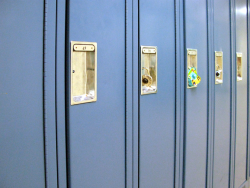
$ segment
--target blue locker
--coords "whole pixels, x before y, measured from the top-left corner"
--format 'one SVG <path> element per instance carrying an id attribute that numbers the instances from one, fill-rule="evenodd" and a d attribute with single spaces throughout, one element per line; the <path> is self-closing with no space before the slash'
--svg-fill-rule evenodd
<path id="1" fill-rule="evenodd" d="M 95 0 L 93 1 L 70 1 L 68 4 L 68 33 L 67 44 L 68 50 L 67 69 L 68 73 L 67 80 L 68 84 L 67 91 L 67 129 L 68 133 L 67 137 L 68 145 L 68 182 L 70 187 L 125 187 L 125 175 L 126 171 L 125 162 L 125 132 L 126 128 L 125 109 L 125 64 L 125 1 L 112 1 L 108 0 L 102 1 Z M 92 103 L 88 103 L 76 105 L 71 105 L 70 100 L 70 47 L 69 45 L 71 41 L 97 42 L 97 101 Z"/>
<path id="2" fill-rule="evenodd" d="M 185 164 L 184 171 L 185 176 L 184 185 L 186 188 L 201 187 L 205 187 L 206 183 L 206 162 L 207 132 L 207 87 L 208 87 L 207 80 L 208 77 L 207 70 L 208 65 L 207 60 L 207 26 L 206 1 L 187 0 L 185 3 L 185 49 L 190 48 L 197 49 L 197 60 L 198 74 L 201 78 L 200 84 L 195 88 L 187 89 L 186 84 L 185 85 L 185 138 L 184 142 L 185 144 Z M 187 58 L 185 64 L 185 71 L 186 69 L 186 64 Z M 187 82 L 186 78 L 184 82 Z"/>
<path id="3" fill-rule="evenodd" d="M 34 187 L 41 188 L 45 187 L 45 177 L 44 144 L 43 123 L 44 119 L 43 108 L 43 15 L 44 11 L 43 2 L 38 0 L 34 1 L 13 1 L 1 1 L 0 10 L 0 23 L 1 27 L 0 32 L 0 97 L 0 120 L 1 118 L 0 131 L 0 187 L 4 188 L 15 187 Z"/>
<path id="4" fill-rule="evenodd" d="M 246 173 L 247 171 L 247 132 L 248 128 L 247 121 L 247 94 L 248 96 L 247 89 L 248 85 L 247 81 L 248 73 L 247 68 L 248 70 L 247 53 L 248 53 L 247 48 L 247 0 L 237 0 L 235 6 L 236 4 L 236 52 L 242 53 L 242 80 L 236 82 L 236 88 L 237 97 L 236 102 L 236 143 L 235 148 L 236 146 L 235 153 L 235 187 L 240 187 L 240 185 L 244 183 L 248 178 Z M 238 70 L 238 60 L 236 56 L 235 62 Z M 238 71 L 236 71 L 237 76 L 238 78 Z"/>
<path id="5" fill-rule="evenodd" d="M 144 95 L 139 94 L 140 103 L 139 104 L 140 115 L 139 128 L 139 187 L 145 188 L 156 187 L 174 187 L 175 133 L 175 22 L 174 1 L 158 1 L 142 0 L 139 4 L 139 46 L 157 46 L 157 93 L 154 94 Z"/>
<path id="6" fill-rule="evenodd" d="M 223 51 L 223 83 L 214 85 L 214 91 L 215 96 L 214 103 L 214 146 L 213 169 L 213 187 L 228 187 L 229 185 L 230 144 L 230 124 L 231 126 L 230 117 L 230 88 L 231 82 L 230 59 L 231 55 L 230 46 L 230 16 L 229 1 L 225 0 L 218 1 L 214 1 L 214 45 L 214 51 Z M 216 57 L 210 57 L 214 60 L 212 62 L 214 63 Z M 210 75 L 215 77 L 215 71 Z"/>

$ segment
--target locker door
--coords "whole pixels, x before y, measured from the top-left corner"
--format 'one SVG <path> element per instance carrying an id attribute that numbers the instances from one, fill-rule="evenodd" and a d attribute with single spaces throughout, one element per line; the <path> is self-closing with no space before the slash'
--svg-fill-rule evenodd
<path id="1" fill-rule="evenodd" d="M 206 0 L 187 0 L 185 3 L 185 43 L 187 48 L 197 49 L 197 60 L 198 74 L 201 78 L 201 81 L 197 87 L 195 88 L 186 89 L 185 96 L 186 106 L 185 115 L 185 132 L 186 136 L 185 141 L 185 188 L 201 187 L 205 187 L 206 171 L 206 157 L 207 135 L 207 66 L 207 28 L 206 5 Z"/>
<path id="2" fill-rule="evenodd" d="M 67 44 L 68 48 L 67 52 L 68 54 L 67 69 L 68 73 L 67 78 L 68 85 L 67 90 L 68 94 L 67 101 L 67 121 L 68 159 L 68 165 L 69 183 L 70 187 L 90 187 L 97 188 L 102 187 L 106 188 L 115 187 L 125 187 L 125 0 L 116 1 L 104 0 L 79 1 L 75 0 L 68 3 L 68 37 Z M 95 102 L 73 105 L 70 104 L 70 41 L 76 41 L 97 42 L 97 101 Z"/>
<path id="3" fill-rule="evenodd" d="M 43 30 L 44 2 L 40 0 L 32 1 L 1 1 L 0 10 L 0 24 L 1 26 L 0 33 L 0 116 L 1 121 L 0 126 L 0 187 L 35 187 L 40 188 L 45 187 L 45 172 L 44 167 L 45 163 L 44 156 L 44 142 L 43 125 L 44 123 L 43 102 Z"/>
<path id="4" fill-rule="evenodd" d="M 141 0 L 139 4 L 139 46 L 157 46 L 157 93 L 144 95 L 139 94 L 140 105 L 139 110 L 140 123 L 139 126 L 139 185 L 141 188 L 164 187 L 174 187 L 174 160 L 175 152 L 174 148 L 175 130 L 175 34 L 174 1 L 159 1 Z"/>
<path id="5" fill-rule="evenodd" d="M 214 154 L 213 177 L 213 187 L 228 187 L 229 177 L 229 167 L 230 145 L 230 80 L 231 76 L 230 69 L 230 22 L 229 1 L 225 0 L 218 1 L 214 1 L 214 51 L 223 51 L 223 73 L 222 71 L 223 79 L 223 83 L 215 84 L 215 114 L 214 137 Z M 217 79 L 214 71 L 213 76 Z M 216 58 L 212 57 L 210 58 L 214 59 L 213 64 Z M 218 68 L 219 69 L 216 65 L 215 70 Z"/>
<path id="6" fill-rule="evenodd" d="M 235 187 L 239 187 L 242 184 L 247 180 L 246 174 L 247 148 L 247 66 L 247 15 L 246 17 L 247 11 L 247 0 L 237 0 L 236 3 L 236 52 L 242 53 L 242 68 L 241 66 L 242 72 L 242 80 L 237 82 L 237 88 L 236 86 L 237 92 L 236 119 L 236 141 L 235 162 Z M 235 63 L 239 62 L 237 56 Z M 237 67 L 238 70 L 238 64 Z M 238 78 L 238 72 L 237 75 Z"/>

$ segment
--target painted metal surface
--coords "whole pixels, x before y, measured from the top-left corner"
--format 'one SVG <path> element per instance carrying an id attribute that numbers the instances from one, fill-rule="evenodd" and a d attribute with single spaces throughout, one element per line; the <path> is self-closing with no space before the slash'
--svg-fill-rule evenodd
<path id="1" fill-rule="evenodd" d="M 139 61 L 139 39 L 138 41 L 139 33 L 139 2 L 134 0 L 132 0 L 132 6 L 130 7 L 128 6 L 128 12 L 132 12 L 132 29 L 131 27 L 132 33 L 132 58 L 133 62 L 132 71 L 132 97 L 133 113 L 132 118 L 133 128 L 132 135 L 133 142 L 133 150 L 132 157 L 133 161 L 132 165 L 133 171 L 132 179 L 133 183 L 132 186 L 135 187 L 139 187 L 139 133 L 139 128 L 138 124 L 139 120 L 139 75 L 138 77 L 139 69 L 138 63 Z M 130 31 L 130 28 L 128 26 L 127 31 L 127 35 Z M 131 23 L 130 22 L 128 18 L 130 17 L 127 17 L 127 23 Z M 127 100 L 127 104 L 126 106 L 130 105 L 129 104 L 129 100 Z M 127 137 L 127 143 L 129 143 L 129 137 Z M 127 60 L 126 64 L 128 65 L 129 60 Z M 128 87 L 129 83 L 128 81 L 126 85 Z M 130 1 L 126 1 L 128 5 Z M 130 54 L 131 53 L 126 53 L 126 55 Z M 128 98 L 131 95 L 127 95 Z M 131 177 L 127 176 L 127 179 Z M 127 40 L 129 39 L 128 37 Z M 127 155 L 129 154 L 128 152 Z M 128 163 L 127 166 L 128 168 Z"/>
<path id="2" fill-rule="evenodd" d="M 236 29 L 235 24 L 236 26 L 235 19 L 235 1 L 233 0 L 230 3 L 230 58 L 231 66 L 230 70 L 231 76 L 231 86 L 230 90 L 231 96 L 230 95 L 231 105 L 230 104 L 231 108 L 230 116 L 231 122 L 230 141 L 230 165 L 229 170 L 230 168 L 229 175 L 229 186 L 230 188 L 234 188 L 235 172 L 235 151 L 236 133 L 235 135 L 236 127 L 236 107 L 235 109 L 236 103 L 236 84 L 237 80 L 236 73 L 236 66 L 235 62 L 236 56 Z"/>
<path id="3" fill-rule="evenodd" d="M 57 138 L 56 133 L 57 125 L 57 121 L 56 117 L 57 113 L 56 104 L 56 75 L 55 77 L 56 71 L 56 39 L 55 41 L 56 34 L 57 4 L 56 0 L 45 0 L 44 5 L 44 34 L 43 38 L 44 42 L 43 50 L 44 54 L 44 65 L 43 86 L 44 92 L 43 90 L 44 106 L 44 133 L 45 137 L 44 141 L 45 149 L 45 171 L 46 187 L 57 187 L 58 174 L 57 173 Z"/>
<path id="4" fill-rule="evenodd" d="M 214 22 L 213 9 L 214 1 L 212 0 L 208 0 L 207 3 L 207 66 L 207 87 L 207 119 L 207 155 L 206 176 L 206 187 L 212 187 L 213 173 L 213 158 L 214 152 L 213 148 L 214 144 L 214 106 L 215 90 L 214 92 L 215 86 L 215 77 L 214 73 L 215 69 L 214 56 L 214 48 L 213 44 L 214 40 Z"/>
<path id="5" fill-rule="evenodd" d="M 235 187 L 239 187 L 242 184 L 247 180 L 246 174 L 247 150 L 247 93 L 247 66 L 248 68 L 247 61 L 247 21 L 247 0 L 237 0 L 236 3 L 236 52 L 242 52 L 242 80 L 237 82 L 237 88 L 236 86 L 237 91 L 236 114 L 236 140 L 235 163 Z M 235 59 L 235 63 L 237 63 L 237 59 Z"/>
<path id="6" fill-rule="evenodd" d="M 69 54 L 69 50 L 70 41 L 83 41 L 90 42 L 94 41 L 98 44 L 97 65 L 97 70 L 98 100 L 93 103 L 88 103 L 71 106 L 69 102 L 70 98 L 69 92 L 70 84 L 69 76 L 70 64 L 69 60 L 70 56 L 68 53 L 67 63 L 68 79 L 67 111 L 68 147 L 68 163 L 69 167 L 68 171 L 70 187 L 125 187 L 125 175 L 126 171 L 125 164 L 125 122 L 125 63 L 125 1 L 112 1 L 108 0 L 102 1 L 94 0 L 92 1 L 70 1 L 68 5 L 68 32 L 67 51 Z"/>
<path id="7" fill-rule="evenodd" d="M 0 48 L 0 97 L 0 117 L 1 121 L 0 130 L 0 151 L 1 155 L 0 162 L 0 187 L 45 187 L 44 155 L 43 120 L 43 1 L 2 1 L 0 8 L 0 23 L 1 27 L 0 34 L 1 43 Z"/>
<path id="8" fill-rule="evenodd" d="M 140 112 L 139 131 L 139 187 L 143 188 L 148 187 L 174 187 L 174 180 L 175 132 L 175 29 L 174 6 L 174 1 L 156 1 L 144 0 L 139 2 L 139 29 L 139 45 L 152 46 L 157 46 L 157 65 L 158 69 L 157 78 L 157 84 L 158 90 L 156 94 L 153 94 L 140 96 L 140 104 L 139 108 Z"/>
<path id="9" fill-rule="evenodd" d="M 223 83 L 215 85 L 215 97 L 214 106 L 215 110 L 214 123 L 214 146 L 213 169 L 213 181 L 212 183 L 213 187 L 228 187 L 229 179 L 229 170 L 230 148 L 230 87 L 231 83 L 230 80 L 231 76 L 230 69 L 230 28 L 229 3 L 227 0 L 215 1 L 214 2 L 214 51 L 223 51 Z"/>
<path id="10" fill-rule="evenodd" d="M 56 25 L 56 77 L 56 107 L 57 111 L 56 116 L 57 130 L 56 128 L 57 146 L 57 181 L 59 188 L 67 188 L 67 181 L 66 158 L 66 131 L 65 127 L 66 121 L 65 123 L 66 118 L 65 113 L 65 61 L 65 29 L 61 28 L 65 28 L 66 20 L 66 0 L 62 0 L 57 2 L 57 12 L 56 16 L 57 20 Z"/>
<path id="11" fill-rule="evenodd" d="M 176 100 L 175 104 L 176 114 L 176 128 L 175 132 L 176 130 L 175 158 L 175 182 L 174 186 L 177 187 L 183 187 L 184 183 L 183 181 L 184 173 L 184 140 L 185 132 L 184 134 L 185 126 L 185 121 L 184 123 L 185 115 L 185 106 L 184 108 L 186 81 L 185 79 L 186 77 L 184 73 L 186 70 L 186 65 L 184 56 L 186 51 L 185 47 L 184 36 L 184 3 L 182 0 L 178 0 L 176 1 L 175 2 L 175 10 L 176 22 L 175 20 L 176 38 L 175 44 L 176 54 L 175 58 L 176 64 L 176 75 L 180 75 L 176 78 Z"/>
<path id="12" fill-rule="evenodd" d="M 67 21 L 66 60 L 66 104 L 67 112 L 65 117 L 65 66 L 64 62 L 65 34 L 65 2 L 53 0 L 46 3 L 36 1 L 22 4 L 12 1 L 1 3 L 0 11 L 1 37 L 0 56 L 1 66 L 0 70 L 1 86 L 0 91 L 1 115 L 2 123 L 0 127 L 0 187 L 67 187 L 66 173 L 68 173 L 68 187 L 173 187 L 175 182 L 176 187 L 247 187 L 247 96 L 247 67 L 247 33 L 246 0 L 236 0 L 236 28 L 234 26 L 234 19 L 230 19 L 229 11 L 234 1 L 217 0 L 199 1 L 194 0 L 180 1 L 140 1 L 68 1 Z M 73 40 L 90 42 L 95 41 L 98 45 L 98 101 L 93 103 L 70 106 L 70 44 Z M 139 45 L 157 46 L 158 64 L 158 93 L 144 96 L 140 96 Z M 198 50 L 198 60 L 199 74 L 202 80 L 197 88 L 186 89 L 186 48 L 194 48 Z M 223 52 L 223 84 L 214 85 L 214 73 L 213 50 Z M 242 81 L 236 83 L 236 52 L 242 52 Z M 236 109 L 236 141 L 234 137 L 234 109 Z M 66 169 L 66 135 L 67 137 L 68 171 Z M 65 133 L 65 118 L 67 121 L 67 135 Z M 234 41 L 235 28 L 236 32 L 236 51 Z M 235 162 L 234 161 L 234 145 L 236 145 Z M 44 34 L 43 29 L 44 20 L 46 25 Z M 35 48 L 26 48 L 35 44 Z M 43 68 L 43 51 L 45 55 Z M 46 137 L 44 141 L 44 124 Z M 46 15 L 42 15 L 45 7 Z M 234 64 L 230 65 L 231 57 Z M 209 24 L 214 24 L 212 30 Z M 46 150 L 44 154 L 44 142 Z"/>
<path id="13" fill-rule="evenodd" d="M 207 71 L 207 28 L 206 1 L 187 0 L 185 3 L 185 40 L 186 48 L 190 48 L 197 49 L 198 53 L 198 58 L 197 65 L 199 68 L 199 76 L 203 78 L 197 88 L 190 89 L 186 89 L 185 108 L 186 106 L 185 115 L 185 181 L 185 188 L 198 187 L 205 187 L 206 169 L 206 158 L 207 136 L 207 78 L 208 78 Z"/>

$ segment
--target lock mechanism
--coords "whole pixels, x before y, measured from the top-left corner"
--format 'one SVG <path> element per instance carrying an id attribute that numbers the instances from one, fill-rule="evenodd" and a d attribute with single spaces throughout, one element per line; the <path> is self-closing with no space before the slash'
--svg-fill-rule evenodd
<path id="1" fill-rule="evenodd" d="M 223 52 L 221 51 L 215 51 L 215 84 L 222 84 L 223 82 Z"/>
<path id="2" fill-rule="evenodd" d="M 93 42 L 81 42 L 71 41 L 71 105 L 79 104 L 84 103 L 93 102 L 97 100 L 97 43 Z"/>
<path id="3" fill-rule="evenodd" d="M 157 48 L 153 46 L 141 46 L 141 95 L 148 94 L 156 93 L 157 91 Z"/>
<path id="4" fill-rule="evenodd" d="M 144 70 L 145 68 L 147 71 L 147 76 L 145 73 L 142 77 L 142 85 L 147 87 L 151 87 L 153 82 L 152 83 L 152 78 L 149 74 L 149 72 L 148 68 L 143 67 L 142 69 Z"/>
<path id="5" fill-rule="evenodd" d="M 216 77 L 219 78 L 221 74 L 221 71 L 216 71 Z"/>

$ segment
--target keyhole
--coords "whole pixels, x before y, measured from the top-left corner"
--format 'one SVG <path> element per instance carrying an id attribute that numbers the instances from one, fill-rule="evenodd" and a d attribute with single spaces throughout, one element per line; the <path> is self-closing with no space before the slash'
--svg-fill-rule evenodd
<path id="1" fill-rule="evenodd" d="M 143 78 L 142 82 L 145 84 L 149 83 L 148 82 L 148 79 L 147 78 Z"/>
<path id="2" fill-rule="evenodd" d="M 216 76 L 219 77 L 220 75 L 220 73 L 218 72 L 216 72 Z"/>

